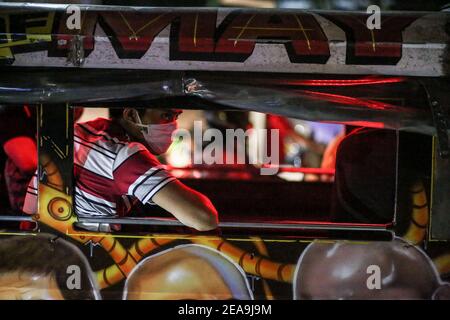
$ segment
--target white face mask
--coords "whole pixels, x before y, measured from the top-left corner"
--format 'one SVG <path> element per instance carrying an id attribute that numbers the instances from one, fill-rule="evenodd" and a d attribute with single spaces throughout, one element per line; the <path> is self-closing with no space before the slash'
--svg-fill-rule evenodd
<path id="1" fill-rule="evenodd" d="M 144 138 L 153 151 L 157 154 L 162 154 L 166 152 L 169 148 L 173 141 L 172 136 L 174 132 L 177 128 L 177 122 L 175 121 L 169 123 L 163 124 L 155 124 L 143 125 L 138 114 L 137 113 L 137 117 L 138 123 L 136 125 L 141 128 Z"/>

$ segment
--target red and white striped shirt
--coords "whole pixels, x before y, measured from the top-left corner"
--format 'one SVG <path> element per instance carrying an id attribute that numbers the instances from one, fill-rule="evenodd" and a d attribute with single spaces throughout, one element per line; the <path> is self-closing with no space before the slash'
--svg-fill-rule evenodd
<path id="1" fill-rule="evenodd" d="M 127 195 L 138 199 L 143 204 L 152 203 L 152 197 L 166 185 L 175 179 L 161 164 L 142 144 L 135 142 L 130 142 L 125 132 L 119 125 L 108 119 L 100 118 L 89 122 L 76 124 L 74 130 L 74 175 L 76 184 L 74 189 L 75 205 L 75 211 L 79 217 L 115 217 L 118 213 L 118 205 Z M 36 200 L 37 180 L 35 176 L 30 184 L 25 202 L 24 209 L 25 213 L 34 213 Z"/>

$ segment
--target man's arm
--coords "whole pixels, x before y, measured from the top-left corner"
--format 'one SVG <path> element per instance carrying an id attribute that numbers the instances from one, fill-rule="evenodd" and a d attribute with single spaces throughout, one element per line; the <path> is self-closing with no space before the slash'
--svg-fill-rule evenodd
<path id="1" fill-rule="evenodd" d="M 175 216 L 179 221 L 188 226 L 196 229 L 200 231 L 207 231 L 217 228 L 218 222 L 218 215 L 216 210 L 210 200 L 202 194 L 188 187 L 179 181 L 175 180 L 168 184 L 153 196 L 152 201 Z"/>
<path id="2" fill-rule="evenodd" d="M 28 185 L 27 192 L 25 198 L 24 205 L 22 211 L 25 213 L 30 215 L 37 214 L 38 202 L 38 187 L 37 174 L 37 170 L 35 174 L 32 178 Z"/>
<path id="3" fill-rule="evenodd" d="M 189 188 L 172 176 L 150 152 L 142 145 L 138 143 L 131 143 L 118 152 L 113 168 L 113 175 L 118 193 L 135 197 L 142 203 L 154 203 L 169 212 L 184 224 L 200 231 L 205 231 L 215 229 L 218 223 L 217 218 L 217 212 L 209 199 L 202 194 Z"/>

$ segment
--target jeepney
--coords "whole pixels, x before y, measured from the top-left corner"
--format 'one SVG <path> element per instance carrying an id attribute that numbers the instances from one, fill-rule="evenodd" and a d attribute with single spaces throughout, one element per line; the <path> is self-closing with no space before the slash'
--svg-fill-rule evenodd
<path id="1" fill-rule="evenodd" d="M 0 247 L 7 242 L 11 251 L 0 257 L 27 265 L 19 256 L 35 245 L 64 248 L 67 261 L 78 261 L 82 267 L 60 261 L 54 272 L 60 293 L 47 298 L 110 299 L 406 299 L 410 298 L 433 299 L 450 298 L 450 230 L 448 113 L 449 103 L 449 12 L 384 12 L 381 17 L 382 29 L 367 29 L 367 14 L 360 12 L 196 8 L 149 8 L 20 4 L 0 4 L 0 104 L 37 107 L 39 199 L 38 214 L 31 216 L 0 216 Z M 123 231 L 110 233 L 90 232 L 76 228 L 76 222 L 100 222 L 96 219 L 78 218 L 73 209 L 73 107 L 121 107 L 125 106 L 167 108 L 180 104 L 183 109 L 251 111 L 313 121 L 337 123 L 389 131 L 395 135 L 394 169 L 389 220 L 370 224 L 351 218 L 335 221 L 329 215 L 333 182 L 294 182 L 263 176 L 241 169 L 225 169 L 195 166 L 184 171 L 212 171 L 217 173 L 208 179 L 185 178 L 185 183 L 204 192 L 216 203 L 221 221 L 217 231 L 204 233 L 194 232 L 160 212 L 154 216 L 134 216 L 112 219 L 106 222 L 122 224 Z M 30 220 L 38 225 L 34 231 L 5 228 L 1 223 Z M 401 164 L 417 160 L 421 163 L 413 179 L 401 180 L 410 175 Z M 243 170 L 245 178 L 227 179 L 229 170 Z M 89 273 L 81 283 L 75 278 L 78 272 Z M 404 145 L 413 146 L 416 152 L 402 153 Z M 285 171 L 308 172 L 300 168 L 284 168 Z M 317 169 L 313 173 L 328 174 Z"/>

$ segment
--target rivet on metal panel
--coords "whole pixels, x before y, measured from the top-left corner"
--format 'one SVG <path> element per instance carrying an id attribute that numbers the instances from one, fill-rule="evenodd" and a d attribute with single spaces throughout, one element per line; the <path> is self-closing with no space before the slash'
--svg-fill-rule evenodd
<path id="1" fill-rule="evenodd" d="M 84 64 L 85 60 L 85 54 L 83 44 L 83 37 L 79 35 L 74 35 L 71 40 L 70 43 L 70 47 L 67 58 L 67 62 L 72 65 L 76 67 L 80 67 Z"/>
<path id="2" fill-rule="evenodd" d="M 187 93 L 187 94 L 196 92 L 200 87 L 199 83 L 195 80 L 197 79 L 189 78 L 187 79 L 183 79 L 184 81 L 184 92 Z"/>

